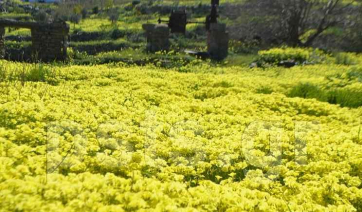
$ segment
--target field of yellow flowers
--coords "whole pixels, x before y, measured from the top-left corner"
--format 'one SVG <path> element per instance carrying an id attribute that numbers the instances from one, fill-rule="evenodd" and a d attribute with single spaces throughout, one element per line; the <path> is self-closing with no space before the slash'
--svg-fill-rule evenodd
<path id="1" fill-rule="evenodd" d="M 355 93 L 362 90 L 362 70 L 359 66 L 333 65 L 316 65 L 298 66 L 290 69 L 271 67 L 266 69 L 237 67 L 225 67 L 203 64 L 167 69 L 149 65 L 143 67 L 118 64 L 87 66 L 61 65 L 40 65 L 0 61 L 0 212 L 93 211 L 107 212 L 118 211 L 293 211 L 304 212 L 335 211 L 362 211 L 362 130 L 361 125 L 362 107 L 349 107 L 305 96 L 297 97 L 291 95 L 301 85 L 317 85 L 320 90 L 339 91 Z"/>

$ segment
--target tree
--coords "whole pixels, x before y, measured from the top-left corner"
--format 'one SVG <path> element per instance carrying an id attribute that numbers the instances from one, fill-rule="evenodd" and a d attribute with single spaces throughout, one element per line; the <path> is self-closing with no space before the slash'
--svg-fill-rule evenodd
<path id="1" fill-rule="evenodd" d="M 79 4 L 78 4 L 74 6 L 73 9 L 73 13 L 77 15 L 81 15 L 82 13 L 82 6 Z"/>
<path id="2" fill-rule="evenodd" d="M 40 10 L 32 15 L 34 16 L 33 17 L 35 21 L 40 22 L 49 22 L 51 19 L 50 15 L 48 13 L 47 14 L 45 10 Z"/>
<path id="3" fill-rule="evenodd" d="M 274 38 L 282 41 L 292 46 L 311 46 L 317 37 L 319 36 L 328 29 L 348 19 L 349 12 L 353 6 L 353 3 L 357 0 L 268 0 L 248 0 L 245 5 L 248 10 L 249 15 L 255 20 L 259 20 L 258 24 L 262 24 L 264 29 L 269 29 L 269 32 L 273 33 Z"/>
<path id="4" fill-rule="evenodd" d="M 81 12 L 82 14 L 82 19 L 86 19 L 88 14 L 88 10 L 85 8 L 83 8 Z"/>
<path id="5" fill-rule="evenodd" d="M 118 8 L 113 8 L 108 11 L 108 15 L 109 19 L 112 23 L 113 24 L 117 22 L 119 18 L 120 14 Z"/>
<path id="6" fill-rule="evenodd" d="M 81 19 L 81 15 L 77 14 L 73 14 L 70 16 L 70 20 L 74 25 L 74 29 L 75 27 L 75 25 L 79 23 Z"/>

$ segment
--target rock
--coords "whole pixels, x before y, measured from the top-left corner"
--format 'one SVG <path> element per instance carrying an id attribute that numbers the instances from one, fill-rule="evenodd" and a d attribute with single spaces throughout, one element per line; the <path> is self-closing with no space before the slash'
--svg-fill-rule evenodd
<path id="1" fill-rule="evenodd" d="M 296 64 L 298 63 L 293 60 L 284 60 L 286 61 L 282 61 L 278 63 L 278 66 L 287 67 L 285 68 L 290 68 L 296 65 L 298 65 Z"/>
<path id="2" fill-rule="evenodd" d="M 207 52 L 198 52 L 189 50 L 185 50 L 185 54 L 186 53 L 190 55 L 195 56 L 198 58 L 202 59 L 206 59 L 210 58 L 210 54 Z"/>
<path id="3" fill-rule="evenodd" d="M 250 64 L 249 67 L 250 68 L 257 68 L 258 66 L 259 65 L 255 62 L 254 62 Z"/>

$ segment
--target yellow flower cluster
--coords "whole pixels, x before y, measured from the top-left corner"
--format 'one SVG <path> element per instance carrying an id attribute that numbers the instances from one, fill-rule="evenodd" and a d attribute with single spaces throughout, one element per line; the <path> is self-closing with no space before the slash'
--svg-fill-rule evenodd
<path id="1" fill-rule="evenodd" d="M 17 76 L 35 69 L 34 65 L 0 61 L 0 180 L 0 211 L 77 211 L 245 211 L 362 211 L 362 131 L 361 126 L 362 108 L 345 108 L 312 99 L 290 98 L 285 95 L 292 87 L 302 82 L 311 82 L 327 88 L 345 86 L 355 89 L 361 89 L 361 81 L 356 77 L 340 77 L 350 72 L 352 67 L 337 65 L 313 65 L 288 69 L 273 67 L 265 70 L 236 67 L 213 67 L 204 65 L 196 66 L 193 72 L 185 73 L 148 66 L 143 67 L 119 65 L 79 66 L 46 66 L 42 68 L 51 71 L 51 75 L 46 74 L 44 80 L 27 81 Z M 267 86 L 272 92 L 267 94 L 258 91 Z"/>

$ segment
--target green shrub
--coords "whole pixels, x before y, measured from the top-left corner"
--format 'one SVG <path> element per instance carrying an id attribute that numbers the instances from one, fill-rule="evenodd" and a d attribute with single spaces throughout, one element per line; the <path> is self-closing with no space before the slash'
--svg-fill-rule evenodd
<path id="1" fill-rule="evenodd" d="M 341 89 L 339 90 L 329 91 L 327 95 L 328 95 L 328 102 L 332 104 L 338 104 L 342 107 L 347 107 L 356 108 L 362 106 L 362 91 L 357 91 L 351 90 Z"/>
<path id="2" fill-rule="evenodd" d="M 270 64 L 277 64 L 283 61 L 293 61 L 300 64 L 307 63 L 318 63 L 322 62 L 325 58 L 326 56 L 321 50 L 308 48 L 273 48 L 273 49 L 261 51 L 258 52 L 259 58 L 259 62 Z"/>
<path id="3" fill-rule="evenodd" d="M 315 98 L 320 100 L 325 98 L 324 94 L 318 86 L 308 83 L 301 83 L 296 86 L 292 88 L 288 95 L 289 97 L 293 97 L 310 98 Z"/>
<path id="4" fill-rule="evenodd" d="M 22 71 L 20 74 L 20 81 L 33 82 L 44 82 L 55 85 L 56 84 L 57 84 L 56 74 L 55 73 L 50 67 L 40 64 L 35 64 L 30 70 L 26 71 Z"/>
<path id="5" fill-rule="evenodd" d="M 19 62 L 19 67 L 14 71 L 9 71 L 9 69 L 5 66 L 0 66 L 0 82 L 21 82 L 23 85 L 27 82 L 44 82 L 50 84 L 55 85 L 59 82 L 58 81 L 56 74 L 52 67 L 48 65 L 44 65 L 40 63 L 31 65 L 32 66 L 25 66 L 20 63 Z"/>
<path id="6" fill-rule="evenodd" d="M 257 43 L 255 42 L 251 42 L 243 41 L 245 42 L 235 40 L 231 40 L 229 43 L 229 48 L 230 52 L 246 54 L 256 53 L 259 49 L 259 47 Z"/>
<path id="7" fill-rule="evenodd" d="M 125 35 L 126 34 L 125 31 L 123 31 L 119 29 L 117 27 L 115 28 L 112 30 L 111 29 L 110 36 L 111 38 L 115 40 L 119 38 L 123 38 Z"/>
<path id="8" fill-rule="evenodd" d="M 25 81 L 38 82 L 45 82 L 46 80 L 47 75 L 49 75 L 50 71 L 49 69 L 43 67 L 45 66 L 35 66 L 34 68 L 30 69 L 30 71 L 26 73 L 25 77 Z"/>
<path id="9" fill-rule="evenodd" d="M 99 7 L 97 6 L 92 8 L 92 13 L 94 14 L 98 14 L 99 12 Z"/>
<path id="10" fill-rule="evenodd" d="M 344 53 L 339 53 L 335 55 L 335 62 L 336 64 L 347 65 L 353 65 L 357 64 L 357 62 L 353 54 L 347 53 L 346 53 L 342 52 Z"/>

